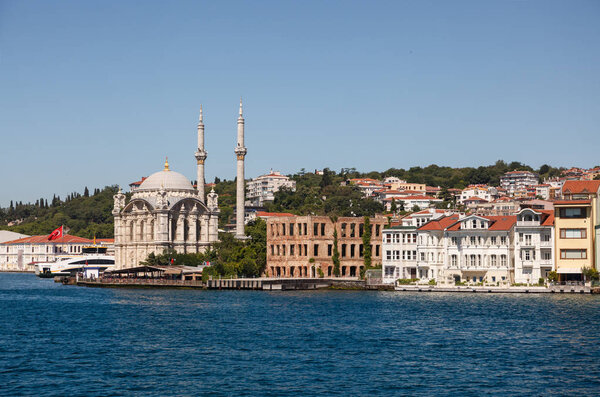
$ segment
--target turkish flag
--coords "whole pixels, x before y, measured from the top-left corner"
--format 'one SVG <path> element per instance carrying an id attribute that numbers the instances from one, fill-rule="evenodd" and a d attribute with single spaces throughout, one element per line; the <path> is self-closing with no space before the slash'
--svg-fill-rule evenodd
<path id="1" fill-rule="evenodd" d="M 63 237 L 63 226 L 61 226 L 53 231 L 48 237 L 48 240 L 51 241 Z"/>

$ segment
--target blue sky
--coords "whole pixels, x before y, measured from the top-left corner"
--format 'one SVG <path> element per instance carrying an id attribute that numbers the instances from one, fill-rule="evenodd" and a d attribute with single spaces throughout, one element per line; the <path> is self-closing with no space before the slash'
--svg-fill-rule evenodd
<path id="1" fill-rule="evenodd" d="M 205 107 L 207 179 L 234 177 L 237 108 L 240 95 L 244 97 L 246 123 L 247 177 L 256 177 L 272 168 L 288 174 L 304 169 L 354 167 L 363 171 L 427 165 L 474 166 L 491 164 L 498 159 L 522 161 L 536 167 L 542 164 L 589 167 L 600 164 L 600 73 L 600 1 L 325 1 L 120 2 L 116 1 L 0 1 L 0 176 L 4 187 L 0 191 L 0 205 L 6 206 L 10 200 L 24 201 L 113 184 L 124 185 L 161 169 L 167 154 L 172 168 L 195 180 L 196 125 L 200 103 Z"/>

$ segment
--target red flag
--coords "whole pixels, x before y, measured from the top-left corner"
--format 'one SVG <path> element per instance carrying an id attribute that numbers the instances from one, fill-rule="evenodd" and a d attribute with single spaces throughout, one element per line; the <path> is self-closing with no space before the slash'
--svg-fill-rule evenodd
<path id="1" fill-rule="evenodd" d="M 48 237 L 48 239 L 49 241 L 57 239 L 63 237 L 63 226 L 61 226 L 53 231 Z"/>
<path id="2" fill-rule="evenodd" d="M 171 258 L 171 264 L 174 264 L 174 258 Z"/>

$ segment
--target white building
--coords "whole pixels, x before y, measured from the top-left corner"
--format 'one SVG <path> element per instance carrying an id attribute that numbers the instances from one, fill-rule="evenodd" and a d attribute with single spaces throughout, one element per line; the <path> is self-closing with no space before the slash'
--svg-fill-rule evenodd
<path id="1" fill-rule="evenodd" d="M 420 279 L 423 283 L 434 279 L 439 283 L 453 283 L 457 281 L 474 283 L 505 284 L 513 282 L 514 266 L 514 228 L 517 216 L 484 216 L 471 215 L 465 217 L 461 214 L 441 213 L 433 213 L 427 218 L 417 216 L 403 221 L 403 225 L 383 230 L 383 247 L 382 270 L 384 283 L 392 283 L 398 279 Z"/>
<path id="2" fill-rule="evenodd" d="M 247 183 L 247 198 L 246 205 L 251 206 L 263 206 L 265 202 L 274 200 L 274 194 L 282 188 L 286 188 L 295 191 L 297 183 L 286 176 L 281 174 L 280 172 L 271 170 L 269 174 L 262 175 L 252 180 Z"/>
<path id="3" fill-rule="evenodd" d="M 515 283 L 537 283 L 540 278 L 547 279 L 549 272 L 553 269 L 554 257 L 554 215 L 553 211 L 537 211 L 526 207 L 517 213 L 517 220 L 515 228 L 514 250 L 515 266 Z"/>
<path id="4" fill-rule="evenodd" d="M 507 284 L 512 282 L 514 266 L 514 250 L 513 239 L 516 216 L 483 216 L 472 215 L 466 217 L 446 228 L 445 235 L 447 246 L 447 265 L 443 273 L 444 278 L 439 278 L 438 281 L 464 281 L 478 283 Z"/>
<path id="5" fill-rule="evenodd" d="M 460 195 L 458 198 L 458 204 L 465 204 L 465 202 L 471 200 L 472 202 L 474 198 L 482 199 L 488 202 L 492 201 L 497 195 L 496 190 L 485 185 L 471 185 L 466 188 L 462 190 Z"/>
<path id="6" fill-rule="evenodd" d="M 539 184 L 539 180 L 538 176 L 534 173 L 529 171 L 512 171 L 510 172 L 506 172 L 500 179 L 500 186 L 505 189 L 509 195 L 514 196 L 516 192 L 521 192 L 526 191 L 529 186 L 535 185 Z"/>
<path id="7" fill-rule="evenodd" d="M 9 271 L 35 271 L 33 264 L 39 262 L 52 262 L 64 257 L 74 255 L 81 255 L 83 246 L 88 246 L 92 244 L 92 240 L 76 236 L 66 234 L 60 238 L 49 242 L 48 235 L 32 236 L 4 242 L 0 244 L 0 270 Z M 105 238 L 105 244 L 111 244 Z"/>
<path id="8" fill-rule="evenodd" d="M 392 284 L 398 279 L 410 279 L 421 278 L 418 273 L 422 273 L 423 269 L 418 267 L 418 236 L 417 229 L 431 221 L 440 219 L 451 213 L 438 209 L 427 209 L 404 217 L 400 226 L 389 228 L 383 230 L 382 261 L 382 271 L 383 283 L 388 284 Z"/>

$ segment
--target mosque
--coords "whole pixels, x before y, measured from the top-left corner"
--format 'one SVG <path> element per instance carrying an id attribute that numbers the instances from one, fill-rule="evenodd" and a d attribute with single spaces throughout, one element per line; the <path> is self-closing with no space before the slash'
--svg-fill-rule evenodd
<path id="1" fill-rule="evenodd" d="M 160 254 L 166 249 L 173 249 L 180 253 L 195 253 L 204 252 L 210 245 L 218 240 L 218 196 L 213 190 L 205 195 L 205 185 L 204 166 L 207 155 L 204 146 L 204 129 L 203 116 L 201 107 L 198 125 L 198 145 L 195 154 L 197 162 L 197 190 L 185 176 L 170 169 L 167 158 L 163 169 L 146 178 L 132 194 L 130 201 L 126 204 L 126 196 L 120 190 L 114 197 L 114 207 L 112 213 L 114 217 L 115 259 L 116 268 L 121 269 L 136 266 L 151 253 Z M 235 238 L 245 239 L 244 228 L 244 207 L 245 195 L 244 162 L 247 150 L 244 144 L 244 119 L 242 113 L 242 103 L 240 99 L 237 136 L 237 144 L 234 151 L 237 159 L 236 227 Z"/>

